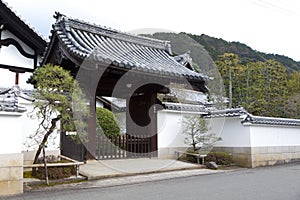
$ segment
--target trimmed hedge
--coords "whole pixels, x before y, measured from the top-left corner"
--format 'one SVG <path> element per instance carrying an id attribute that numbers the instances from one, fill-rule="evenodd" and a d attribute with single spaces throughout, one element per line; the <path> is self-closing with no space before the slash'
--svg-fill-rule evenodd
<path id="1" fill-rule="evenodd" d="M 117 122 L 116 121 L 114 114 L 109 110 L 105 108 L 97 107 L 96 110 L 96 116 L 99 124 L 105 135 L 105 136 L 109 137 L 110 136 L 116 136 L 120 135 L 120 128 Z"/>

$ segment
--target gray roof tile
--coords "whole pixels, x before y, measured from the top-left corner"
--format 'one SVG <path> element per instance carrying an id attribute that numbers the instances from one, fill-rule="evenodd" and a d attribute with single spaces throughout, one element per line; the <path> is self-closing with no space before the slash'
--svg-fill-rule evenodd
<path id="1" fill-rule="evenodd" d="M 248 123 L 253 124 L 269 125 L 284 126 L 300 126 L 300 120 L 298 119 L 281 118 L 265 117 L 255 116 L 249 115 L 241 122 L 244 124 Z"/>
<path id="2" fill-rule="evenodd" d="M 80 21 L 80 20 L 71 19 L 61 14 L 57 14 L 57 21 L 53 26 L 53 34 L 56 34 L 63 45 L 73 56 L 82 60 L 92 53 L 96 53 L 98 61 L 102 62 L 104 61 L 114 65 L 122 69 L 127 69 L 139 72 L 146 72 L 154 75 L 157 74 L 167 77 L 180 78 L 184 77 L 191 81 L 193 81 L 205 85 L 204 75 L 200 74 L 185 67 L 174 58 L 170 53 L 170 42 L 166 41 L 149 38 L 126 33 Z"/>
<path id="3" fill-rule="evenodd" d="M 1 89 L 0 92 L 0 111 L 11 112 L 15 112 L 22 113 L 27 111 L 28 110 L 24 107 L 18 105 L 18 98 L 20 91 L 21 90 L 17 87 L 12 87 L 14 88 L 6 89 Z"/>
<path id="4" fill-rule="evenodd" d="M 217 110 L 209 112 L 209 113 L 206 117 L 212 118 L 217 117 L 236 117 L 245 116 L 245 117 L 241 122 L 241 123 L 246 125 L 247 124 L 268 125 L 281 126 L 300 126 L 300 119 L 281 118 L 269 117 L 256 116 L 252 115 L 246 110 L 243 108 L 234 108 L 236 109 Z"/>
<path id="5" fill-rule="evenodd" d="M 166 110 L 182 111 L 188 112 L 192 112 L 204 114 L 206 115 L 208 112 L 208 110 L 206 106 L 202 105 L 185 104 L 181 103 L 177 103 L 163 102 L 163 106 L 164 105 Z"/>

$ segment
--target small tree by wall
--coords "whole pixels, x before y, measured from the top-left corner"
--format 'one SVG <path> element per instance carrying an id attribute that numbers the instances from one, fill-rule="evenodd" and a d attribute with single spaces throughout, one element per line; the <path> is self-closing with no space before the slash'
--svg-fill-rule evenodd
<path id="1" fill-rule="evenodd" d="M 213 145 L 218 141 L 222 139 L 221 138 L 216 136 L 214 133 L 209 133 L 209 128 L 206 121 L 202 116 L 198 115 L 192 115 L 190 116 L 185 116 L 182 123 L 183 129 L 183 134 L 185 134 L 185 144 L 186 144 L 192 147 L 193 151 L 197 151 L 198 147 L 208 149 L 212 149 Z"/>
<path id="2" fill-rule="evenodd" d="M 84 123 L 76 123 L 73 118 L 73 106 L 72 102 L 76 102 L 76 106 L 80 108 L 81 115 L 89 115 L 84 100 L 84 96 L 77 82 L 68 71 L 59 66 L 48 64 L 47 65 L 37 68 L 34 73 L 32 79 L 36 87 L 34 95 L 36 101 L 34 102 L 35 106 L 33 112 L 36 118 L 40 121 L 39 126 L 35 133 L 30 136 L 38 144 L 38 148 L 34 160 L 35 165 L 43 148 L 45 148 L 49 138 L 56 128 L 59 121 L 70 122 L 68 123 L 61 123 L 61 129 L 66 130 L 75 130 L 75 125 L 79 124 L 83 130 L 85 125 Z"/>

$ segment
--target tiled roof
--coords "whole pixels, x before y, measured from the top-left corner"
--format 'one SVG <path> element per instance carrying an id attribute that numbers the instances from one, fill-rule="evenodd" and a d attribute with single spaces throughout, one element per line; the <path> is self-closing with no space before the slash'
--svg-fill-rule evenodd
<path id="1" fill-rule="evenodd" d="M 210 111 L 208 115 L 206 117 L 210 118 L 219 117 L 236 117 L 245 116 L 241 123 L 245 125 L 252 124 L 262 125 L 266 125 L 273 126 L 271 125 L 278 126 L 300 126 L 300 119 L 281 118 L 269 117 L 255 116 L 251 114 L 246 110 L 243 108 L 234 108 L 236 109 L 232 109 L 218 110 Z"/>
<path id="2" fill-rule="evenodd" d="M 111 106 L 113 111 L 121 112 L 125 112 L 126 110 L 126 101 L 127 100 L 113 97 L 99 97 L 97 96 L 96 98 L 103 103 Z"/>
<path id="3" fill-rule="evenodd" d="M 300 126 L 300 119 L 296 119 L 282 118 L 264 117 L 250 115 L 246 115 L 248 116 L 241 122 L 244 124 L 254 124 L 269 125 L 286 126 Z"/>
<path id="4" fill-rule="evenodd" d="M 188 89 L 181 89 L 173 87 L 170 88 L 170 93 L 166 95 L 171 95 L 175 98 L 178 99 L 179 102 L 187 104 L 194 104 L 199 105 L 197 104 L 208 105 L 212 105 L 212 102 L 208 100 L 208 95 L 201 92 L 195 91 Z"/>
<path id="5" fill-rule="evenodd" d="M 11 112 L 17 112 L 22 113 L 27 111 L 28 110 L 24 107 L 18 105 L 18 96 L 20 92 L 19 88 L 18 87 L 14 87 L 10 89 L 0 90 L 0 111 Z"/>
<path id="6" fill-rule="evenodd" d="M 56 15 L 57 20 L 53 27 L 52 37 L 57 36 L 64 49 L 73 57 L 82 61 L 88 56 L 94 53 L 96 54 L 95 58 L 102 63 L 115 66 L 123 70 L 131 70 L 137 72 L 145 73 L 159 76 L 178 79 L 183 77 L 190 81 L 204 85 L 204 75 L 200 74 L 185 67 L 174 59 L 171 55 L 171 49 L 170 42 L 135 35 L 88 23 L 78 20 L 72 19 L 58 13 Z M 51 48 L 51 43 L 45 56 L 46 60 Z M 206 90 L 206 88 L 202 87 L 202 90 Z"/>
<path id="7" fill-rule="evenodd" d="M 207 114 L 208 112 L 207 108 L 203 105 L 199 105 L 187 104 L 177 103 L 163 102 L 163 106 L 164 105 L 166 110 L 183 111 L 188 112 L 192 112 L 204 114 Z"/>
<path id="8" fill-rule="evenodd" d="M 44 51 L 46 46 L 46 42 L 42 35 L 38 33 L 35 29 L 25 22 L 25 20 L 18 16 L 16 14 L 7 4 L 1 0 L 0 1 L 0 22 L 5 24 L 2 24 L 6 27 L 5 28 L 9 30 L 18 36 L 24 42 L 35 50 L 37 51 L 38 55 L 42 55 Z"/>
<path id="9" fill-rule="evenodd" d="M 236 109 L 232 109 L 216 110 L 210 111 L 208 115 L 206 116 L 210 118 L 219 117 L 238 117 L 244 115 L 249 114 L 245 109 L 241 108 L 234 108 Z"/>
<path id="10" fill-rule="evenodd" d="M 207 114 L 208 107 L 207 109 L 206 106 L 202 105 L 185 104 L 181 103 L 162 102 L 162 106 L 164 106 L 164 109 L 167 110 L 179 111 L 194 112 L 205 114 Z M 126 100 L 112 97 L 97 97 L 100 101 L 106 104 L 111 105 L 114 110 L 118 112 L 125 112 L 126 110 Z"/>
<path id="11" fill-rule="evenodd" d="M 189 53 L 184 53 L 186 54 L 182 54 L 174 57 L 175 60 L 184 66 L 191 68 L 193 70 L 195 70 L 192 64 L 192 59 Z"/>

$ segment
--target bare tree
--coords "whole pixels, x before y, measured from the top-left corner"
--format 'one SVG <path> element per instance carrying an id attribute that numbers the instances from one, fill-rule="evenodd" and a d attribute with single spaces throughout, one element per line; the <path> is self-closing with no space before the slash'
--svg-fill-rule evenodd
<path id="1" fill-rule="evenodd" d="M 206 121 L 202 116 L 198 115 L 192 115 L 190 116 L 185 116 L 182 123 L 183 127 L 183 134 L 187 135 L 186 136 L 185 139 L 185 143 L 190 146 L 192 147 L 193 151 L 197 151 L 198 148 L 212 148 L 215 143 L 220 140 L 222 139 L 214 134 L 209 132 L 209 128 Z"/>

